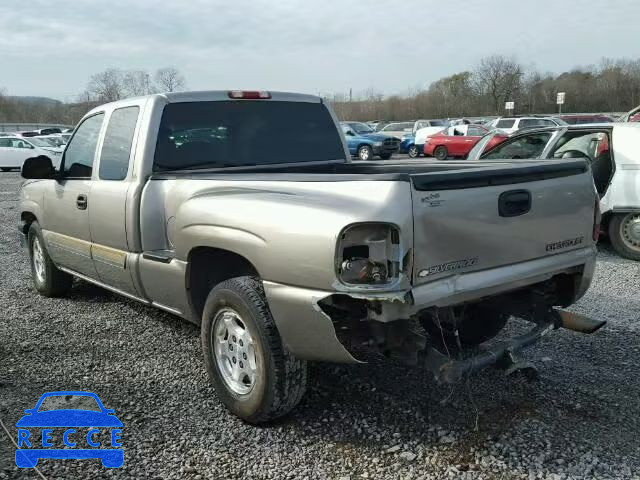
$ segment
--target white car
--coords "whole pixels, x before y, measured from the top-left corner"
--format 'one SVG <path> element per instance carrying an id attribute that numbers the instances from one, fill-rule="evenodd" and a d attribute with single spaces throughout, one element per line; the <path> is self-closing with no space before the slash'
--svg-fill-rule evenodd
<path id="1" fill-rule="evenodd" d="M 55 147 L 50 143 L 36 137 L 25 138 L 16 136 L 0 136 L 0 170 L 4 171 L 8 171 L 12 169 L 21 169 L 25 160 L 29 158 L 42 155 L 47 156 L 51 159 L 54 165 L 59 164 L 63 149 L 59 147 Z"/>
<path id="2" fill-rule="evenodd" d="M 489 123 L 489 126 L 499 129 L 509 134 L 521 129 L 532 128 L 566 126 L 567 124 L 558 118 L 548 117 L 500 117 Z"/>

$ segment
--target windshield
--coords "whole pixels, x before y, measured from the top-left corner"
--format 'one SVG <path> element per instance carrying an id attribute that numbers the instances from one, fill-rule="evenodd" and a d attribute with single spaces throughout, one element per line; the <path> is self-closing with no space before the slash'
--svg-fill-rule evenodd
<path id="1" fill-rule="evenodd" d="M 363 123 L 355 122 L 347 124 L 351 127 L 352 130 L 359 134 L 363 134 L 374 133 L 374 130 L 367 125 Z"/>
<path id="2" fill-rule="evenodd" d="M 242 101 L 189 102 L 168 104 L 164 109 L 159 131 L 154 162 L 154 171 L 162 171 L 195 168 L 208 168 L 314 162 L 336 160 L 346 160 L 341 137 L 328 110 L 320 103 L 269 101 Z"/>
<path id="3" fill-rule="evenodd" d="M 91 396 L 83 395 L 55 395 L 45 397 L 37 412 L 66 409 L 73 409 L 93 411 L 100 412 L 101 410 L 95 399 Z"/>

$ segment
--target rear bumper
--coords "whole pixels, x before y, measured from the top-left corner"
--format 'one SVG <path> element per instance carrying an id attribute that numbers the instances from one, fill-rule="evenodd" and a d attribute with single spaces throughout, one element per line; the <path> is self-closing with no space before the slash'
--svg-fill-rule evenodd
<path id="1" fill-rule="evenodd" d="M 335 294 L 346 295 L 356 298 L 380 302 L 382 308 L 375 319 L 382 322 L 405 319 L 428 307 L 444 307 L 503 293 L 548 280 L 557 274 L 572 273 L 579 275 L 579 283 L 574 301 L 582 297 L 589 287 L 595 270 L 596 248 L 594 246 L 530 261 L 477 272 L 459 274 L 415 287 L 407 291 L 398 291 L 369 293 L 365 291 L 322 291 L 291 286 L 265 281 L 264 288 L 272 314 L 284 343 L 293 354 L 301 359 L 349 363 L 357 361 L 338 340 L 331 318 L 323 312 L 318 303 L 322 299 Z"/>

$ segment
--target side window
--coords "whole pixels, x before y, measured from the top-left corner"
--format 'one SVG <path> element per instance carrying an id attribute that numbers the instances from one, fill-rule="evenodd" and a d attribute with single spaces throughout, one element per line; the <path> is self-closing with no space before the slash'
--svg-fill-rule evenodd
<path id="1" fill-rule="evenodd" d="M 74 135 L 65 150 L 63 161 L 64 162 L 63 171 L 66 177 L 77 178 L 87 178 L 91 177 L 96 150 L 104 115 L 102 112 L 86 119 L 83 123 L 78 126 Z"/>
<path id="2" fill-rule="evenodd" d="M 609 154 L 609 141 L 606 131 L 588 132 L 568 132 L 559 139 L 550 155 L 552 158 L 562 158 L 567 156 L 574 157 L 578 157 L 582 156 L 591 160 L 593 160 L 604 153 Z"/>
<path id="3" fill-rule="evenodd" d="M 12 143 L 10 138 L 0 138 L 0 148 L 8 148 L 12 147 Z"/>
<path id="4" fill-rule="evenodd" d="M 521 119 L 520 122 L 519 127 L 522 128 L 534 127 L 540 125 L 541 123 L 536 119 Z"/>
<path id="5" fill-rule="evenodd" d="M 481 136 L 486 135 L 487 131 L 480 127 L 476 126 L 469 126 L 467 136 Z"/>
<path id="6" fill-rule="evenodd" d="M 127 175 L 134 133 L 139 112 L 139 107 L 134 106 L 117 109 L 111 114 L 105 135 L 100 158 L 99 171 L 99 178 L 103 180 L 123 180 Z"/>
<path id="7" fill-rule="evenodd" d="M 481 158 L 485 159 L 534 159 L 540 157 L 552 134 L 546 132 L 536 134 L 524 135 L 500 144 Z"/>
<path id="8" fill-rule="evenodd" d="M 495 126 L 500 129 L 502 128 L 506 129 L 513 128 L 515 123 L 515 119 L 501 119 L 497 121 Z"/>

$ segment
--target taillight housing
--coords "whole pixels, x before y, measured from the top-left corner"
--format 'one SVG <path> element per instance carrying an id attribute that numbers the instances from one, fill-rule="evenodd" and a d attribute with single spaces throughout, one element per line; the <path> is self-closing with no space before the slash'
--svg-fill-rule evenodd
<path id="1" fill-rule="evenodd" d="M 594 208 L 593 231 L 592 235 L 594 242 L 598 242 L 600 234 L 601 228 L 601 213 L 598 196 L 596 195 L 595 203 Z"/>
<path id="2" fill-rule="evenodd" d="M 338 277 L 343 283 L 353 285 L 386 285 L 394 282 L 399 278 L 402 256 L 399 231 L 395 225 L 384 223 L 361 223 L 349 226 L 342 231 L 339 237 L 336 255 L 336 269 Z"/>
<path id="3" fill-rule="evenodd" d="M 267 91 L 249 91 L 237 90 L 233 90 L 228 92 L 228 96 L 233 99 L 271 99 L 271 93 Z"/>

